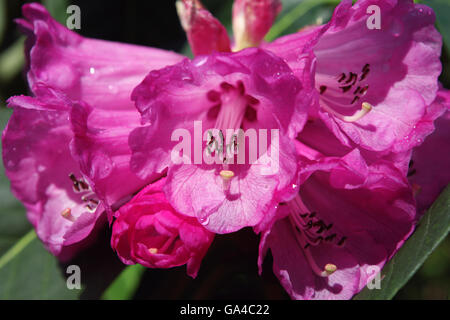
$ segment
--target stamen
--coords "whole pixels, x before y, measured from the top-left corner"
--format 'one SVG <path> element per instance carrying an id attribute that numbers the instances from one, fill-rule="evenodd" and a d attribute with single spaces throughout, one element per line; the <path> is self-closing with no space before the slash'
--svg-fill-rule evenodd
<path id="1" fill-rule="evenodd" d="M 337 266 L 333 264 L 327 264 L 324 269 L 327 274 L 330 275 L 334 273 L 337 269 Z"/>
<path id="2" fill-rule="evenodd" d="M 332 228 L 332 224 L 327 225 L 316 216 L 316 211 L 310 212 L 298 194 L 294 199 L 288 202 L 287 204 L 291 210 L 291 214 L 288 216 L 292 226 L 296 240 L 303 252 L 313 272 L 320 277 L 327 277 L 334 273 L 337 269 L 337 265 L 330 263 L 326 264 L 323 269 L 320 268 L 312 255 L 310 251 L 310 247 L 321 245 L 323 241 L 340 246 L 344 244 L 346 237 L 342 237 L 338 244 L 335 243 L 336 234 L 329 235 L 328 230 Z M 321 236 L 316 235 L 320 233 L 325 235 Z M 314 228 L 319 228 L 315 230 Z"/>
<path id="3" fill-rule="evenodd" d="M 71 209 L 69 208 L 64 209 L 61 213 L 61 216 L 66 219 L 72 222 L 74 222 L 76 219 L 72 216 L 71 211 Z"/>
<path id="4" fill-rule="evenodd" d="M 223 189 L 225 190 L 229 190 L 230 186 L 230 182 L 231 180 L 234 176 L 235 175 L 233 171 L 229 170 L 222 170 L 221 172 L 220 170 L 220 175 L 223 181 Z"/>
<path id="5" fill-rule="evenodd" d="M 319 267 L 316 262 L 309 249 L 310 245 L 308 245 L 310 244 L 305 242 L 305 238 L 302 236 L 303 234 L 300 229 L 299 232 L 294 232 L 296 239 L 300 246 L 303 250 L 303 252 L 312 270 L 317 276 L 322 277 L 327 277 L 334 273 L 337 269 L 336 265 L 330 263 L 326 264 L 323 270 L 319 268 Z"/>
<path id="6" fill-rule="evenodd" d="M 363 102 L 361 108 L 361 109 L 356 112 L 351 116 L 345 116 L 334 110 L 325 104 L 321 104 L 322 107 L 328 112 L 332 114 L 338 118 L 346 122 L 355 122 L 359 120 L 369 113 L 372 109 L 374 107 L 367 102 Z"/>

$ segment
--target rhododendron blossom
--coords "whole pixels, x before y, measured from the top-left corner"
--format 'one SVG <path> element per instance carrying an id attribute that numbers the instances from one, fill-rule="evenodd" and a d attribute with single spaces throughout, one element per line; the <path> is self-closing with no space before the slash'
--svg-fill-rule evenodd
<path id="1" fill-rule="evenodd" d="M 311 27 L 296 34 L 288 35 L 263 46 L 285 59 L 295 72 L 298 63 L 296 58 L 304 46 L 312 46 L 316 59 L 315 86 L 319 97 L 310 112 L 312 117 L 320 117 L 331 131 L 347 146 L 354 144 L 368 150 L 378 151 L 382 154 L 409 150 L 422 142 L 426 133 L 421 133 L 416 127 L 424 115 L 426 108 L 434 101 L 438 88 L 437 78 L 441 71 L 440 55 L 442 43 L 441 36 L 434 27 L 435 15 L 429 7 L 408 1 L 362 0 L 352 6 L 352 1 L 342 1 L 336 9 L 330 22 L 323 26 Z M 366 27 L 367 16 L 366 11 L 369 5 L 378 5 L 382 21 L 382 30 L 371 30 Z"/>
<path id="2" fill-rule="evenodd" d="M 96 220 L 101 227 L 102 213 L 112 205 L 143 187 L 145 183 L 131 173 L 123 155 L 126 151 L 108 143 L 109 150 L 96 149 L 103 162 L 98 169 L 83 167 L 74 151 L 69 146 L 75 135 L 79 135 L 83 129 L 73 130 L 70 119 L 76 121 L 81 119 L 71 114 L 81 110 L 91 110 L 89 124 L 93 123 L 97 126 L 107 125 L 116 129 L 116 123 L 139 124 L 139 115 L 129 98 L 130 93 L 149 70 L 179 61 L 181 56 L 171 52 L 97 40 L 85 39 L 56 22 L 41 5 L 33 3 L 22 6 L 25 19 L 18 19 L 18 24 L 28 36 L 26 43 L 27 78 L 34 97 L 11 97 L 8 104 L 15 110 L 3 135 L 3 159 L 13 192 L 25 204 L 29 219 L 35 227 L 39 237 L 50 251 L 64 261 L 71 257 L 92 238 L 90 234 L 95 230 Z M 123 184 L 106 197 L 102 189 L 105 178 L 112 175 L 116 177 L 126 176 L 127 185 Z M 90 173 L 101 178 L 96 186 L 86 173 Z M 123 129 L 121 133 L 126 142 L 127 134 Z M 109 134 L 102 128 L 103 137 Z M 120 141 L 117 129 L 115 138 Z M 113 164 L 111 159 L 120 159 Z"/>
<path id="3" fill-rule="evenodd" d="M 275 56 L 262 50 L 253 48 L 234 53 L 212 54 L 206 57 L 201 56 L 191 61 L 186 60 L 177 65 L 151 72 L 148 76 L 134 91 L 132 96 L 147 125 L 132 132 L 130 136 L 130 144 L 133 154 L 130 167 L 144 179 L 156 172 L 162 173 L 168 167 L 168 180 L 165 187 L 167 197 L 177 211 L 200 220 L 208 230 L 220 233 L 232 232 L 246 226 L 255 226 L 275 212 L 277 202 L 288 200 L 293 194 L 292 184 L 296 181 L 297 172 L 294 149 L 288 137 L 295 137 L 299 122 L 305 122 L 306 109 L 294 115 L 295 105 L 300 104 L 308 94 L 286 64 Z M 207 135 L 207 128 L 214 128 L 221 131 L 252 128 L 257 130 L 280 129 L 279 142 L 269 144 L 267 163 L 240 162 L 238 158 L 250 148 L 243 137 L 239 142 L 239 150 L 230 157 L 208 163 L 172 164 L 171 152 L 177 143 L 171 140 L 172 131 L 182 128 L 188 130 L 195 136 L 194 120 L 201 120 L 205 131 L 199 133 L 201 138 Z M 270 161 L 275 157 L 279 160 L 278 169 L 271 174 Z M 204 154 L 211 140 L 203 143 L 199 152 Z"/>
<path id="4" fill-rule="evenodd" d="M 368 271 L 385 266 L 412 233 L 418 220 L 449 180 L 446 156 L 436 159 L 429 150 L 448 143 L 449 92 L 438 83 L 442 39 L 434 27 L 435 13 L 428 7 L 406 0 L 342 0 L 327 24 L 308 27 L 269 43 L 263 40 L 281 9 L 280 0 L 235 0 L 233 10 L 233 38 L 229 38 L 225 27 L 197 0 L 177 0 L 176 9 L 195 58 L 191 59 L 169 51 L 84 38 L 57 23 L 40 4 L 25 4 L 19 24 L 26 34 L 27 78 L 32 96 L 15 96 L 7 101 L 14 111 L 3 134 L 3 161 L 14 194 L 26 206 L 28 217 L 47 249 L 64 261 L 92 242 L 107 220 L 112 228 L 111 246 L 124 264 L 141 264 L 150 268 L 168 268 L 186 265 L 188 275 L 195 277 L 215 235 L 235 232 L 249 226 L 261 236 L 258 262 L 259 272 L 269 249 L 273 257 L 273 272 L 292 299 L 351 299 L 375 276 Z M 380 29 L 367 28 L 367 7 L 378 5 L 382 19 Z"/>

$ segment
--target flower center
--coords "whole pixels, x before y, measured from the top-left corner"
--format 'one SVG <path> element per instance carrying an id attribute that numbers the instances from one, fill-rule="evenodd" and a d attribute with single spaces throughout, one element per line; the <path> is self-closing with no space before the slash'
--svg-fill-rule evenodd
<path id="1" fill-rule="evenodd" d="M 170 252 L 172 252 L 174 246 L 179 237 L 178 233 L 177 235 L 173 235 L 169 237 L 162 242 L 159 248 L 157 247 L 152 247 L 147 250 L 151 254 L 170 254 Z"/>
<path id="2" fill-rule="evenodd" d="M 207 116 L 210 119 L 215 120 L 214 133 L 210 133 L 206 146 L 210 152 L 218 152 L 223 164 L 223 169 L 219 174 L 223 181 L 224 190 L 228 190 L 232 179 L 235 175 L 233 171 L 229 168 L 230 159 L 236 157 L 239 151 L 237 142 L 243 133 L 242 129 L 244 121 L 253 122 L 257 120 L 257 110 L 254 108 L 260 103 L 257 99 L 250 95 L 246 94 L 245 84 L 240 80 L 234 85 L 224 81 L 220 85 L 220 91 L 212 90 L 207 93 L 207 99 L 215 104 L 210 109 Z"/>
<path id="3" fill-rule="evenodd" d="M 324 243 L 328 243 L 338 246 L 344 246 L 347 237 L 341 237 L 339 241 L 337 241 L 337 234 L 331 232 L 333 225 L 331 224 L 325 224 L 322 219 L 317 218 L 316 212 L 310 212 L 298 194 L 294 199 L 287 203 L 290 209 L 291 213 L 288 217 L 292 225 L 297 242 L 302 249 L 305 256 L 311 268 L 316 275 L 322 277 L 326 277 L 334 273 L 337 269 L 336 265 L 332 263 L 328 263 L 322 268 L 319 267 L 310 250 L 311 246 L 317 246 Z"/>
<path id="4" fill-rule="evenodd" d="M 365 64 L 359 74 L 353 72 L 343 73 L 334 78 L 320 74 L 316 75 L 316 82 L 319 83 L 318 90 L 320 94 L 320 106 L 329 113 L 338 118 L 346 122 L 355 122 L 359 120 L 369 113 L 372 110 L 373 106 L 367 102 L 361 102 L 361 108 L 351 115 L 345 115 L 335 109 L 337 108 L 345 110 L 352 107 L 365 96 L 370 86 L 365 82 L 370 72 L 370 64 Z"/>
<path id="5" fill-rule="evenodd" d="M 81 194 L 81 199 L 84 204 L 85 202 L 85 208 L 90 212 L 94 212 L 99 204 L 99 201 L 95 194 L 87 183 L 82 178 L 78 179 L 76 177 L 73 173 L 69 173 L 69 177 L 73 184 L 73 191 L 78 194 Z M 61 216 L 70 221 L 75 222 L 76 218 L 72 214 L 72 208 L 66 208 L 61 212 Z"/>

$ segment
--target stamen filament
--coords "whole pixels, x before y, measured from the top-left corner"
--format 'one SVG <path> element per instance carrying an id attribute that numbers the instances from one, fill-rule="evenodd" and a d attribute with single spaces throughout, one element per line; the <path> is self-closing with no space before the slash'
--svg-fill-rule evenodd
<path id="1" fill-rule="evenodd" d="M 334 273 L 337 269 L 336 265 L 330 263 L 326 264 L 323 270 L 321 270 L 318 266 L 307 245 L 303 236 L 303 232 L 301 230 L 297 230 L 300 232 L 294 232 L 297 241 L 303 250 L 302 250 L 312 270 L 317 276 L 322 277 L 327 277 Z M 288 216 L 292 219 L 292 215 Z"/>
<path id="2" fill-rule="evenodd" d="M 372 110 L 373 106 L 366 102 L 363 102 L 361 108 L 361 109 L 356 112 L 351 116 L 345 116 L 334 110 L 325 104 L 321 104 L 322 107 L 328 112 L 332 114 L 338 118 L 346 122 L 355 122 L 359 120 L 369 113 Z"/>

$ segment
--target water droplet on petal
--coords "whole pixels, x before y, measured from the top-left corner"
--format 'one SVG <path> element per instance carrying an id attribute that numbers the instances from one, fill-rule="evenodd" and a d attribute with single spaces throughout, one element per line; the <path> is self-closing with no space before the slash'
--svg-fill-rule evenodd
<path id="1" fill-rule="evenodd" d="M 292 184 L 292 188 L 295 189 L 299 186 L 296 184 Z"/>
<path id="2" fill-rule="evenodd" d="M 94 67 L 90 67 L 89 71 L 91 75 L 92 74 L 95 74 L 95 68 Z"/>
<path id="3" fill-rule="evenodd" d="M 111 93 L 114 94 L 118 92 L 118 90 L 117 86 L 111 85 L 109 85 L 108 88 Z"/>
<path id="4" fill-rule="evenodd" d="M 208 225 L 210 220 L 209 221 L 209 217 L 205 217 L 207 218 L 199 218 L 199 222 L 203 225 L 205 226 Z"/>

